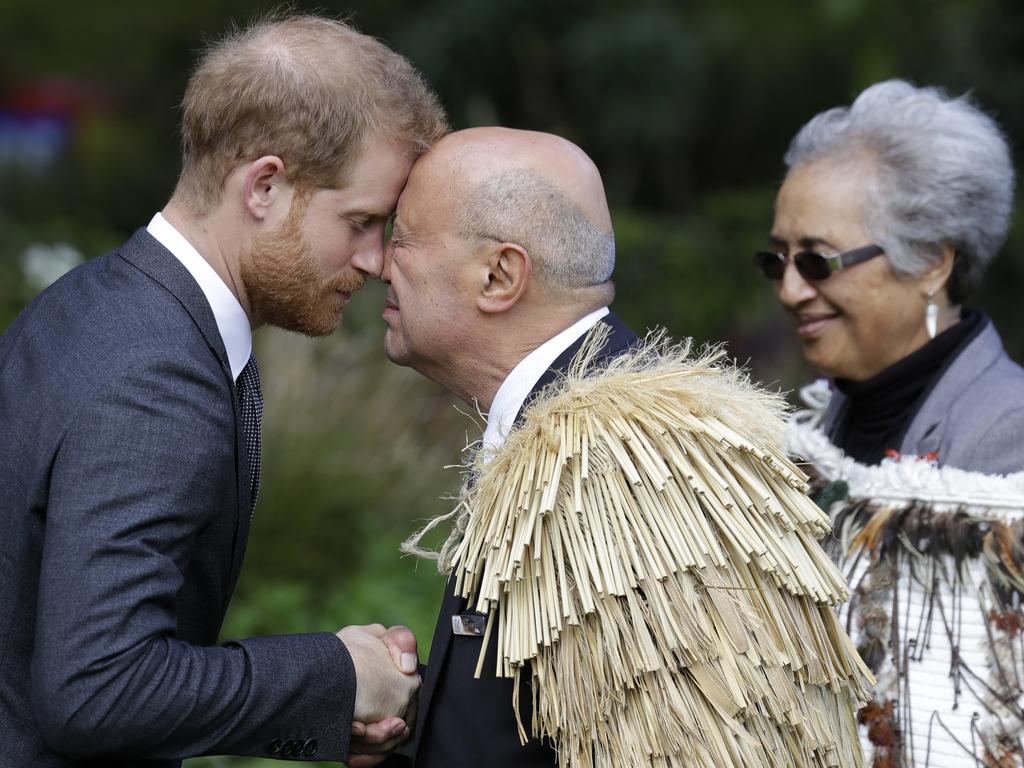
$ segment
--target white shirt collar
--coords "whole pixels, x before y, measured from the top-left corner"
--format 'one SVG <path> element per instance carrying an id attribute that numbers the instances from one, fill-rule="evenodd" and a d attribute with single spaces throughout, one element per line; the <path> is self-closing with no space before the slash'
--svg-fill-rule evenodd
<path id="1" fill-rule="evenodd" d="M 252 350 L 251 328 L 248 318 L 236 297 L 213 268 L 188 241 L 161 213 L 157 212 L 147 227 L 147 231 L 182 263 L 197 282 L 210 305 L 226 350 L 233 377 L 237 379 L 250 357 Z"/>
<path id="2" fill-rule="evenodd" d="M 559 356 L 610 312 L 607 306 L 585 316 L 532 351 L 515 366 L 498 389 L 487 417 L 487 423 L 481 445 L 485 451 L 491 451 L 501 447 L 512 428 L 516 418 L 531 390 Z"/>

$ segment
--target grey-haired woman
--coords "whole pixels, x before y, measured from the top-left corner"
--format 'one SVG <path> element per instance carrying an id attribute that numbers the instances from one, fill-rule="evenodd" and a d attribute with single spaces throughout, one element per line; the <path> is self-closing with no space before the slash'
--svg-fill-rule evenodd
<path id="1" fill-rule="evenodd" d="M 835 553 L 851 581 L 853 597 L 845 613 L 851 634 L 879 679 L 875 701 L 861 713 L 864 745 L 876 767 L 907 766 L 1024 765 L 1024 611 L 1024 474 L 1006 481 L 986 478 L 1024 471 L 1024 371 L 1008 358 L 993 323 L 965 304 L 1005 238 L 1013 200 L 1014 176 L 1008 145 L 997 124 L 966 97 L 950 98 L 941 91 L 894 80 L 868 87 L 851 105 L 822 112 L 801 128 L 784 157 L 788 170 L 777 197 L 769 248 L 755 257 L 794 322 L 806 359 L 831 379 L 828 394 L 819 400 L 821 441 L 799 439 L 795 447 L 826 480 L 842 480 L 847 502 L 832 505 Z M 1003 482 L 996 503 L 983 492 Z"/>

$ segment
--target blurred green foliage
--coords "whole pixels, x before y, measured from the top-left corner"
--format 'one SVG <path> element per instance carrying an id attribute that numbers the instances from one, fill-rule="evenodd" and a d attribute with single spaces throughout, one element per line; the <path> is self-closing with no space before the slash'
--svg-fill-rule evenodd
<path id="1" fill-rule="evenodd" d="M 618 251 L 616 310 L 636 329 L 662 325 L 678 336 L 727 341 L 732 356 L 751 364 L 755 377 L 790 389 L 807 378 L 791 331 L 747 256 L 765 241 L 784 148 L 800 125 L 819 110 L 848 101 L 870 82 L 896 76 L 974 93 L 1019 146 L 1024 125 L 1024 5 L 1014 0 L 826 0 L 631 2 L 620 0 L 468 0 L 319 2 L 292 3 L 345 16 L 409 56 L 435 86 L 456 127 L 498 123 L 561 133 L 588 150 L 602 170 L 614 212 Z M 417 632 L 425 654 L 443 585 L 432 565 L 398 557 L 398 545 L 421 521 L 450 508 L 442 496 L 457 490 L 459 451 L 480 429 L 435 386 L 387 363 L 381 354 L 380 287 L 370 287 L 347 309 L 344 329 L 328 340 L 313 341 L 274 331 L 257 334 L 267 392 L 264 483 L 245 568 L 225 628 L 225 636 L 340 628 L 344 623 L 405 622 Z M 24 276 L 20 261 L 30 246 L 68 244 L 87 258 L 104 253 L 146 222 L 171 193 L 178 169 L 177 108 L 196 51 L 205 40 L 274 7 L 245 0 L 181 0 L 174 4 L 7 0 L 0 6 L 0 111 L 40 83 L 56 83 L 74 95 L 60 114 L 68 129 L 66 144 L 43 169 L 0 164 L 0 330 L 39 289 Z M 1017 292 L 1024 283 L 1024 233 L 1016 227 L 976 303 L 995 319 L 1013 356 L 1024 360 L 1024 331 Z M 270 768 L 272 761 L 206 757 L 189 763 L 190 768 Z"/>

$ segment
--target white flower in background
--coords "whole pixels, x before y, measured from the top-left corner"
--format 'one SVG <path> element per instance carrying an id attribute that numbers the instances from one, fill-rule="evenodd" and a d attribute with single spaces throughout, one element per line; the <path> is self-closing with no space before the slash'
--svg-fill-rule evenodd
<path id="1" fill-rule="evenodd" d="M 29 285 L 37 290 L 41 290 L 47 287 L 73 268 L 85 262 L 81 252 L 65 242 L 52 245 L 35 244 L 26 248 L 21 257 L 21 262 L 23 273 Z"/>

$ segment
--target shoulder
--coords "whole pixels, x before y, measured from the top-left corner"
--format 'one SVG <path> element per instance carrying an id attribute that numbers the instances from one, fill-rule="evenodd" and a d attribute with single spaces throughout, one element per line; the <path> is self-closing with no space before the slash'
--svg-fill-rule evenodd
<path id="1" fill-rule="evenodd" d="M 108 399 L 113 392 L 130 393 L 134 388 L 147 387 L 182 391 L 196 389 L 224 396 L 231 388 L 230 375 L 187 310 L 170 291 L 123 258 L 117 250 L 77 268 L 43 291 L 19 316 L 0 340 L 0 390 L 21 402 L 21 409 L 44 411 L 43 419 L 60 422 L 87 404 Z"/>
<path id="2" fill-rule="evenodd" d="M 979 370 L 960 372 L 970 378 L 955 398 L 944 406 L 948 423 L 943 441 L 945 450 L 939 451 L 946 456 L 943 462 L 963 468 L 999 474 L 1024 470 L 1024 369 L 1010 359 L 1000 345 L 996 356 Z"/>
<path id="3" fill-rule="evenodd" d="M 81 367 L 83 363 L 101 369 L 118 366 L 118 361 L 137 357 L 141 349 L 162 350 L 165 354 L 198 358 L 207 346 L 201 331 L 180 299 L 157 281 L 122 257 L 122 249 L 92 260 L 69 273 L 41 293 L 19 316 L 3 338 L 4 352 L 38 350 L 51 370 L 66 365 Z M 210 351 L 210 362 L 218 364 L 217 356 Z"/>
<path id="4" fill-rule="evenodd" d="M 992 418 L 1024 409 L 1024 369 L 1007 356 L 994 329 L 990 327 L 991 334 L 987 339 L 979 338 L 988 352 L 985 356 L 973 354 L 970 346 L 956 363 L 949 368 L 943 379 L 956 378 L 959 384 L 958 395 L 951 401 L 950 416 L 958 421 Z"/>

